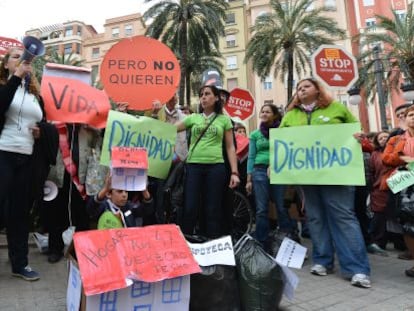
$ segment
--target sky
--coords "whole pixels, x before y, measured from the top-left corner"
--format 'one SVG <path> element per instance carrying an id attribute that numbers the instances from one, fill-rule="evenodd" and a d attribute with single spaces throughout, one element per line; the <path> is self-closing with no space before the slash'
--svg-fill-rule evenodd
<path id="1" fill-rule="evenodd" d="M 24 37 L 24 32 L 30 29 L 64 22 L 74 20 L 82 21 L 86 24 L 91 24 L 100 34 L 104 30 L 103 26 L 106 19 L 140 12 L 143 13 L 152 3 L 144 4 L 144 0 L 72 0 L 68 1 L 46 0 L 26 0 L 22 1 L 10 0 L 0 0 L 0 10 L 1 14 L 0 23 L 0 37 L 14 38 L 20 40 Z"/>

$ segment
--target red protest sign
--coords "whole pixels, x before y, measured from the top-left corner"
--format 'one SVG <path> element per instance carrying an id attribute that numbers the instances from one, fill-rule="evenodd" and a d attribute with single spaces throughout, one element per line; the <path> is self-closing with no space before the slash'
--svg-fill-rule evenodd
<path id="1" fill-rule="evenodd" d="M 146 148 L 134 147 L 112 147 L 111 154 L 111 164 L 113 168 L 135 168 L 148 170 L 148 156 Z"/>
<path id="2" fill-rule="evenodd" d="M 249 140 L 250 139 L 245 136 L 240 134 L 235 134 L 237 148 L 236 153 L 237 157 L 239 161 L 243 161 L 247 156 L 248 154 Z"/>
<path id="3" fill-rule="evenodd" d="M 108 95 L 116 102 L 127 102 L 129 105 L 129 109 L 138 110 L 147 110 L 152 108 L 153 101 L 157 99 L 161 102 L 166 102 L 173 96 L 180 82 L 180 69 L 178 61 L 172 51 L 165 45 L 159 41 L 145 36 L 135 36 L 135 37 L 124 39 L 115 44 L 106 54 L 102 62 L 100 74 L 101 80 Z"/>
<path id="4" fill-rule="evenodd" d="M 244 121 L 248 119 L 253 115 L 254 111 L 254 100 L 252 96 L 248 90 L 238 88 L 234 88 L 231 92 L 228 100 L 224 107 L 224 109 L 231 118 L 240 121 Z"/>
<path id="5" fill-rule="evenodd" d="M 71 123 L 82 123 L 90 125 L 97 128 L 104 128 L 106 125 L 106 120 L 110 109 L 110 105 L 108 97 L 105 92 L 92 87 L 78 80 L 66 78 L 50 76 L 42 76 L 41 93 L 44 100 L 46 113 L 49 120 Z"/>
<path id="6" fill-rule="evenodd" d="M 23 44 L 19 41 L 11 38 L 1 37 L 0 38 L 0 55 L 5 55 L 9 49 L 14 47 L 23 48 Z"/>
<path id="7" fill-rule="evenodd" d="M 92 295 L 127 287 L 126 278 L 134 279 L 146 282 L 154 282 L 190 274 L 202 272 L 193 256 L 179 228 L 175 225 L 156 225 L 139 228 L 112 229 L 102 230 L 94 230 L 74 233 L 74 243 L 84 289 L 86 295 Z"/>

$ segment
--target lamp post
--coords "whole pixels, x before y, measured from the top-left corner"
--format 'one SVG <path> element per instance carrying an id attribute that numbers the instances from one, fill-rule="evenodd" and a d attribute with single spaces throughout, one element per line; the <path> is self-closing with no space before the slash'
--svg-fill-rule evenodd
<path id="1" fill-rule="evenodd" d="M 413 104 L 414 102 L 414 84 L 411 82 L 404 82 L 406 83 L 402 84 L 400 88 L 403 92 L 403 97 L 406 102 L 406 103 L 410 103 Z"/>
<path id="2" fill-rule="evenodd" d="M 380 112 L 381 126 L 382 130 L 388 130 L 388 127 L 386 119 L 386 114 L 385 105 L 386 103 L 384 95 L 383 86 L 382 81 L 383 83 L 383 66 L 379 56 L 380 47 L 378 45 L 373 48 L 374 58 L 374 71 L 375 75 L 378 100 Z"/>
<path id="3" fill-rule="evenodd" d="M 360 88 L 356 87 L 358 86 L 353 86 L 352 88 L 347 91 L 347 92 L 349 95 L 349 102 L 351 105 L 355 105 L 355 106 L 360 104 L 362 100 L 361 96 L 360 95 Z"/>

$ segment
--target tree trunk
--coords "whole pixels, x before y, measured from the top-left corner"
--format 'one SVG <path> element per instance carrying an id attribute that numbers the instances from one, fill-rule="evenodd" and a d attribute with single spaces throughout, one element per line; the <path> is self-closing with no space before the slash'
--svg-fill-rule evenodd
<path id="1" fill-rule="evenodd" d="M 186 72 L 186 77 L 185 81 L 186 85 L 186 102 L 187 106 L 191 107 L 191 80 L 190 82 L 191 72 L 189 71 Z"/>
<path id="2" fill-rule="evenodd" d="M 186 78 L 187 56 L 187 20 L 184 18 L 182 22 L 181 29 L 181 41 L 180 39 L 181 45 L 181 70 L 180 83 L 179 98 L 179 102 L 180 106 L 184 106 L 185 104 L 185 92 L 186 84 L 185 86 L 186 81 L 185 78 Z"/>
<path id="3" fill-rule="evenodd" d="M 292 98 L 293 88 L 293 74 L 294 66 L 293 55 L 293 51 L 290 47 L 287 52 L 288 54 L 288 71 L 287 84 L 288 82 L 287 89 L 287 103 L 291 103 L 290 102 Z"/>

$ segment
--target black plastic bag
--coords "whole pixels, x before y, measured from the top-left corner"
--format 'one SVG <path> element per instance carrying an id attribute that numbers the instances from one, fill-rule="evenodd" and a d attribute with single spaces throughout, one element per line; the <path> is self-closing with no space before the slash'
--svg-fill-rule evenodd
<path id="1" fill-rule="evenodd" d="M 215 310 L 226 311 L 241 311 L 237 277 L 236 267 L 232 266 L 218 265 L 213 266 L 205 267 L 199 267 L 202 269 L 202 273 L 192 274 L 190 284 L 190 311 L 211 311 Z M 186 236 L 187 240 L 192 243 L 203 243 L 208 241 L 207 238 L 199 236 Z"/>
<path id="2" fill-rule="evenodd" d="M 235 246 L 236 265 L 238 273 L 239 287 L 242 310 L 247 311 L 271 311 L 278 310 L 282 298 L 284 287 L 284 282 L 282 276 L 282 270 L 277 264 L 263 249 L 259 243 L 248 235 L 244 235 Z"/>

